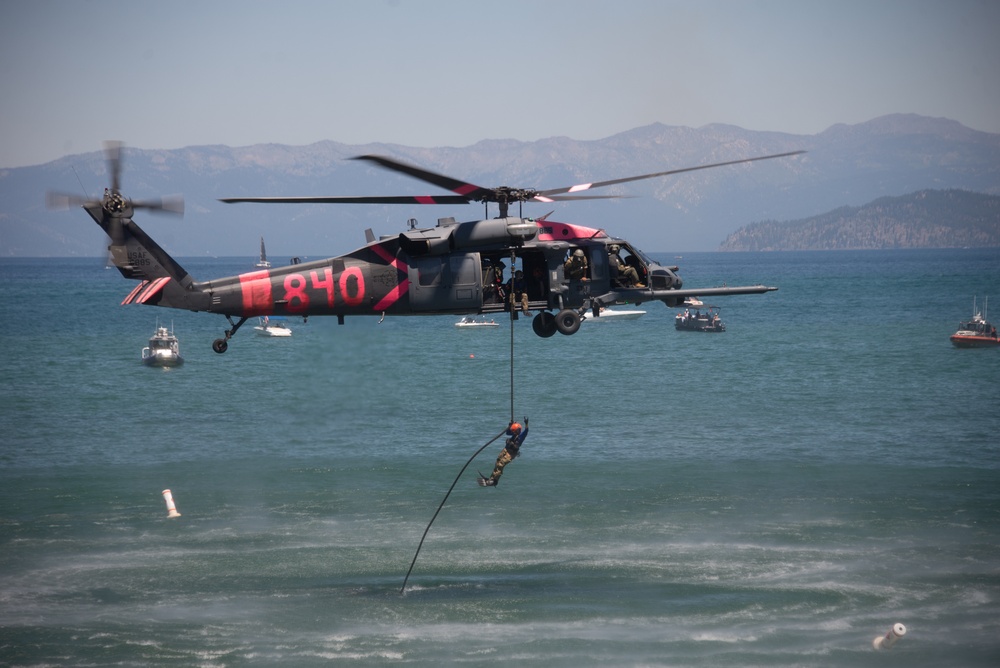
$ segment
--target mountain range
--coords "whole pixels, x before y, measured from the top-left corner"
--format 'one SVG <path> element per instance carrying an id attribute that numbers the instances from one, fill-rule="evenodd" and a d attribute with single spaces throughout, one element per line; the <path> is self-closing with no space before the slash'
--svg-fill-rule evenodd
<path id="1" fill-rule="evenodd" d="M 617 199 L 524 205 L 523 217 L 542 217 L 603 229 L 651 252 L 715 250 L 735 231 L 754 222 L 808 219 L 845 207 L 859 207 L 882 197 L 907 195 L 924 190 L 960 190 L 1000 196 L 1000 135 L 973 130 L 951 120 L 898 113 L 855 125 L 836 125 L 814 135 L 759 132 L 719 123 L 696 128 L 652 124 L 592 142 L 557 137 L 535 141 L 487 140 L 465 147 L 421 148 L 387 144 L 348 145 L 328 140 L 305 146 L 265 144 L 244 147 L 196 146 L 173 150 L 127 148 L 123 152 L 122 192 L 137 200 L 181 193 L 187 205 L 184 219 L 141 212 L 134 219 L 175 256 L 255 256 L 259 237 L 264 237 L 271 256 L 321 257 L 346 252 L 363 244 L 366 227 L 377 235 L 401 232 L 412 217 L 424 228 L 449 215 L 465 221 L 496 215 L 495 205 L 488 213 L 482 205 L 298 205 L 222 204 L 217 198 L 246 196 L 439 195 L 447 191 L 348 157 L 378 153 L 477 185 L 547 189 L 803 149 L 804 155 L 703 170 L 612 186 L 592 193 L 621 196 Z M 98 196 L 109 183 L 103 152 L 97 146 L 93 152 L 68 156 L 42 165 L 0 170 L 0 254 L 7 256 L 102 256 L 103 235 L 83 211 L 49 211 L 44 204 L 47 190 Z"/>
<path id="2" fill-rule="evenodd" d="M 782 222 L 764 221 L 745 226 L 728 236 L 719 250 L 733 251 L 816 250 L 855 250 L 917 248 L 956 248 L 973 247 L 1000 248 L 1000 196 L 957 190 L 924 190 L 898 197 L 884 197 L 859 207 L 842 207 L 821 215 L 799 220 Z"/>

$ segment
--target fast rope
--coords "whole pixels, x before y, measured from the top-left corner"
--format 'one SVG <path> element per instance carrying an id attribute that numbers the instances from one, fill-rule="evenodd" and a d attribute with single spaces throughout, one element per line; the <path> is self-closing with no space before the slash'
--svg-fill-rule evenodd
<path id="1" fill-rule="evenodd" d="M 487 447 L 504 435 L 506 431 L 506 427 L 482 446 L 472 455 L 461 469 L 426 527 L 401 588 L 400 594 L 404 594 L 407 583 L 423 544 L 431 527 L 462 475 L 475 458 Z M 514 324 L 515 320 L 514 283 L 513 278 L 515 270 L 514 265 L 516 258 L 516 253 L 512 249 L 510 258 L 511 262 L 511 291 L 508 299 L 510 306 L 510 421 L 514 422 Z"/>
<path id="2" fill-rule="evenodd" d="M 511 262 L 511 289 L 509 297 L 510 307 L 510 421 L 514 422 L 514 330 L 515 316 L 514 279 L 515 269 L 514 265 L 516 258 L 515 252 L 511 250 L 510 260 Z"/>
<path id="3" fill-rule="evenodd" d="M 474 459 L 486 448 L 506 433 L 506 429 L 504 429 L 478 449 L 468 460 L 459 472 L 455 479 L 427 526 L 424 532 L 403 583 L 400 593 L 405 593 L 405 588 L 409 577 L 412 571 L 422 546 L 431 526 L 443 507 L 462 475 Z"/>

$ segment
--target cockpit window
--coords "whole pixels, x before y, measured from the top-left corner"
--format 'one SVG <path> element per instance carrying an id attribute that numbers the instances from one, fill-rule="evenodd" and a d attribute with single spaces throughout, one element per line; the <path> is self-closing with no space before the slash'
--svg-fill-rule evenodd
<path id="1" fill-rule="evenodd" d="M 652 262 L 644 253 L 637 249 L 627 244 L 621 244 L 623 249 L 636 256 L 645 265 L 649 266 Z"/>

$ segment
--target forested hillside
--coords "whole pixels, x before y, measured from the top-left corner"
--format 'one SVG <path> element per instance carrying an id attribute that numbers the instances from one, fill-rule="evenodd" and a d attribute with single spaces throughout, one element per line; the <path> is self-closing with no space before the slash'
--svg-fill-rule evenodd
<path id="1" fill-rule="evenodd" d="M 960 190 L 922 190 L 905 196 L 881 198 L 860 207 L 842 207 L 825 214 L 792 221 L 763 221 L 744 226 L 729 236 L 720 246 L 720 250 L 735 251 L 880 249 L 907 248 L 1000 247 L 1000 197 Z"/>

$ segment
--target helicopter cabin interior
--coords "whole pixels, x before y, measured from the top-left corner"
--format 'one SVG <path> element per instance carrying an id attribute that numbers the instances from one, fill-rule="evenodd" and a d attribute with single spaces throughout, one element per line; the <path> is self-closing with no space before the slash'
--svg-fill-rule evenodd
<path id="1" fill-rule="evenodd" d="M 527 293 L 527 310 L 559 310 L 578 307 L 589 302 L 590 297 L 597 297 L 616 290 L 638 287 L 633 283 L 646 283 L 650 268 L 642 255 L 626 243 L 617 239 L 604 238 L 597 240 L 567 241 L 525 246 L 512 250 L 456 252 L 411 257 L 410 307 L 416 312 L 441 312 L 496 313 L 510 310 L 512 290 L 517 293 L 516 303 L 521 305 L 520 292 Z M 571 277 L 565 270 L 566 262 L 578 251 L 582 252 L 586 261 L 583 277 Z M 639 281 L 629 281 L 609 258 L 614 252 L 624 265 L 635 269 Z"/>
<path id="2" fill-rule="evenodd" d="M 514 283 L 513 275 L 521 270 L 524 290 L 527 294 L 529 310 L 551 309 L 558 310 L 569 304 L 576 304 L 592 294 L 596 296 L 610 290 L 633 287 L 609 260 L 610 249 L 617 245 L 619 256 L 626 266 L 634 267 L 641 283 L 649 271 L 638 253 L 622 242 L 615 239 L 614 243 L 552 244 L 544 248 L 525 248 L 515 252 L 512 267 L 510 253 L 481 253 L 483 312 L 491 313 L 508 310 L 511 300 L 510 292 Z M 586 262 L 583 279 L 568 278 L 564 270 L 565 263 L 577 249 L 583 251 Z"/>

